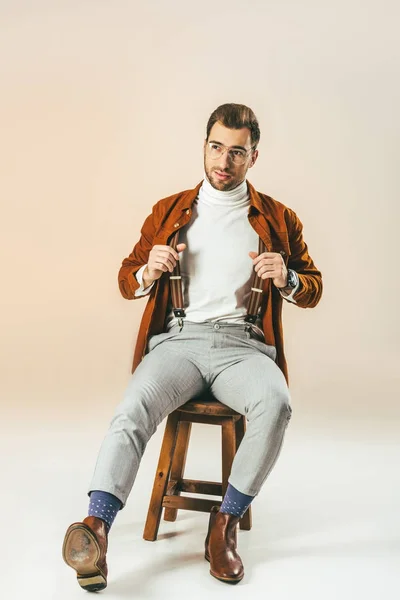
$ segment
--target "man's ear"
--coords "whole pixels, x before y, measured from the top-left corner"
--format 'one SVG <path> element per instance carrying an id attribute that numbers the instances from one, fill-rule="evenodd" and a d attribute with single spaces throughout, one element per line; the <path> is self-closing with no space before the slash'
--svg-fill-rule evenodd
<path id="1" fill-rule="evenodd" d="M 249 166 L 250 169 L 255 163 L 258 157 L 258 150 L 255 150 L 253 153 L 250 165 Z"/>

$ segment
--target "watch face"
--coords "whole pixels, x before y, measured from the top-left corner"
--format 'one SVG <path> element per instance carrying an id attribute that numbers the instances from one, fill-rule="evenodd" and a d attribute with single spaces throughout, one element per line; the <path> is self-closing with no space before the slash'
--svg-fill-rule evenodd
<path id="1" fill-rule="evenodd" d="M 291 270 L 288 270 L 288 286 L 292 287 L 293 288 L 296 286 L 297 280 L 295 273 Z"/>

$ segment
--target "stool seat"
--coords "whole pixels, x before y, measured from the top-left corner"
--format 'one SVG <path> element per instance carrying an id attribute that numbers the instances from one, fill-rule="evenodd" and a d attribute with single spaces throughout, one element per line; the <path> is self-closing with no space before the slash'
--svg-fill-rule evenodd
<path id="1" fill-rule="evenodd" d="M 246 417 L 217 400 L 210 391 L 206 390 L 195 396 L 172 412 L 168 417 L 166 425 L 143 535 L 145 540 L 153 541 L 157 539 L 162 510 L 165 509 L 164 520 L 175 521 L 179 509 L 209 512 L 213 506 L 220 506 L 228 485 L 228 480 L 235 454 L 244 436 L 246 427 Z M 222 481 L 218 482 L 191 479 L 185 478 L 184 473 L 192 423 L 221 426 L 222 457 Z M 249 530 L 251 526 L 251 505 L 240 521 L 240 529 Z M 219 496 L 222 500 L 215 500 L 190 496 L 182 496 L 182 493 L 211 496 Z"/>
<path id="2" fill-rule="evenodd" d="M 194 398 L 184 404 L 177 409 L 177 411 L 194 414 L 203 414 L 217 416 L 238 417 L 242 416 L 234 410 L 223 404 L 214 398 L 211 394 L 207 395 L 204 395 Z"/>

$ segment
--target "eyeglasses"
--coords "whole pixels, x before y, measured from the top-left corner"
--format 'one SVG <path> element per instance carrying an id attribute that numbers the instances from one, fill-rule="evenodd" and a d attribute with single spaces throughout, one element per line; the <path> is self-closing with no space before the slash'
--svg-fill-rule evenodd
<path id="1" fill-rule="evenodd" d="M 218 160 L 227 150 L 229 157 L 235 165 L 241 165 L 245 163 L 247 157 L 251 151 L 255 149 L 255 145 L 249 149 L 245 150 L 238 148 L 233 148 L 229 147 L 213 142 L 208 142 L 207 146 L 209 157 L 213 160 Z"/>

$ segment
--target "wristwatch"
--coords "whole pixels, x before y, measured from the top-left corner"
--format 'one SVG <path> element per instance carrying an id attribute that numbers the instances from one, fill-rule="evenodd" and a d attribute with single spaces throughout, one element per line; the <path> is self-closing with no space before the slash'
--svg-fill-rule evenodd
<path id="1" fill-rule="evenodd" d="M 291 288 L 292 289 L 296 287 L 299 279 L 297 273 L 293 270 L 288 268 L 287 273 L 287 285 L 282 288 L 278 288 L 278 289 L 282 289 Z"/>

